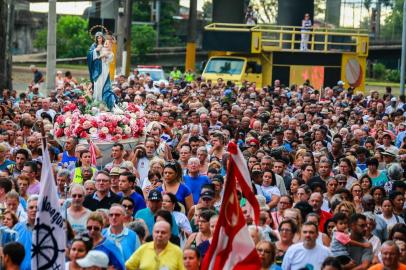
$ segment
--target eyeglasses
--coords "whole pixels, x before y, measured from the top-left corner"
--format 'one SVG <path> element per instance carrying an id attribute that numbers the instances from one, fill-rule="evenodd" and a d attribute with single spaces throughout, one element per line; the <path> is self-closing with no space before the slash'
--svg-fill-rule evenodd
<path id="1" fill-rule="evenodd" d="M 209 198 L 205 197 L 207 198 L 202 198 L 203 201 L 208 202 L 212 200 L 213 199 Z"/>
<path id="2" fill-rule="evenodd" d="M 72 196 L 71 194 L 72 198 L 82 198 L 83 196 L 83 194 L 72 194 Z"/>
<path id="3" fill-rule="evenodd" d="M 96 179 L 95 182 L 100 183 L 98 182 L 102 182 L 106 183 L 110 182 L 110 179 Z"/>
<path id="4" fill-rule="evenodd" d="M 250 147 L 257 147 L 257 145 L 255 144 L 251 144 Z"/>
<path id="5" fill-rule="evenodd" d="M 290 229 L 280 229 L 280 232 L 292 232 L 292 230 Z"/>
<path id="6" fill-rule="evenodd" d="M 118 217 L 122 215 L 121 213 L 111 213 L 110 212 L 109 217 L 114 217 L 114 216 Z"/>
<path id="7" fill-rule="evenodd" d="M 123 207 L 127 209 L 133 209 L 133 205 L 122 204 Z"/>
<path id="8" fill-rule="evenodd" d="M 87 226 L 87 230 L 89 231 L 93 230 L 94 231 L 99 231 L 102 229 L 98 226 Z"/>

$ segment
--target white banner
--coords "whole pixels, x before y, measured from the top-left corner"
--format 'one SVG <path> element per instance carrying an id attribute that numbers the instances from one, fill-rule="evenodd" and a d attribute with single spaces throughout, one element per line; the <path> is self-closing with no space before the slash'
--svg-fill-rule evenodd
<path id="1" fill-rule="evenodd" d="M 32 237 L 32 248 L 31 252 L 32 256 L 31 265 L 32 263 L 32 269 L 41 270 L 65 270 L 65 254 L 66 234 L 64 228 L 64 220 L 61 212 L 57 194 L 57 190 L 51 164 L 48 149 L 42 148 L 43 153 L 40 196 L 38 202 L 38 207 L 35 224 Z"/>

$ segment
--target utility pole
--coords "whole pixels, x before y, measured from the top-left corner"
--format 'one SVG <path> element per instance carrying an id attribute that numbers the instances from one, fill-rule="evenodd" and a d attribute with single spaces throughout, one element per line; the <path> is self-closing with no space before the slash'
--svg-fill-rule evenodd
<path id="1" fill-rule="evenodd" d="M 2 90 L 9 87 L 11 83 L 11 72 L 10 68 L 8 64 L 8 56 L 10 52 L 7 45 L 7 37 L 8 7 L 8 0 L 0 0 L 0 90 Z"/>
<path id="2" fill-rule="evenodd" d="M 160 29 L 160 14 L 161 4 L 160 0 L 156 0 L 155 3 L 156 3 L 155 10 L 155 16 L 156 30 L 157 36 L 156 41 L 156 45 L 157 49 L 159 47 Z"/>
<path id="3" fill-rule="evenodd" d="M 400 84 L 400 94 L 403 95 L 405 94 L 405 76 L 406 68 L 405 70 L 406 60 L 406 15 L 406 1 L 404 1 L 403 8 L 403 20 L 402 37 L 402 41 L 401 60 L 401 65 Z"/>
<path id="4" fill-rule="evenodd" d="M 190 70 L 194 71 L 195 69 L 196 47 L 196 39 L 197 17 L 197 0 L 190 0 L 189 14 L 188 27 L 188 35 L 187 39 L 186 52 L 185 71 Z"/>
<path id="5" fill-rule="evenodd" d="M 124 76 L 129 76 L 130 72 L 131 60 L 131 36 L 132 16 L 132 0 L 125 0 L 124 21 L 125 25 L 124 30 L 124 35 L 125 51 L 126 59 L 125 68 L 126 69 L 121 72 L 126 75 Z"/>
<path id="6" fill-rule="evenodd" d="M 124 74 L 124 69 L 122 66 L 123 62 L 124 42 L 124 31 L 125 33 L 124 24 L 124 12 L 123 1 L 120 1 L 119 8 L 118 7 L 117 28 L 117 32 L 116 30 L 117 36 L 117 45 L 116 66 L 116 74 Z"/>
<path id="7" fill-rule="evenodd" d="M 48 22 L 47 45 L 47 52 L 46 75 L 46 91 L 47 97 L 51 90 L 55 89 L 56 62 L 56 23 L 57 25 L 56 18 L 57 18 L 56 13 L 56 0 L 49 0 Z"/>
<path id="8" fill-rule="evenodd" d="M 15 5 L 14 0 L 13 2 L 9 0 L 8 8 L 7 21 L 7 34 L 6 55 L 6 63 L 7 77 L 9 78 L 7 81 L 7 88 L 9 89 L 13 89 L 12 84 L 12 75 L 11 77 L 12 71 L 12 42 L 14 30 L 15 7 Z"/>

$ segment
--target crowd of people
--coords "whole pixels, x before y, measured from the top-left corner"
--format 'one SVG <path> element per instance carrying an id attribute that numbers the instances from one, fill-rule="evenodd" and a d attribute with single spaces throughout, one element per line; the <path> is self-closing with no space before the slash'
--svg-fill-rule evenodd
<path id="1" fill-rule="evenodd" d="M 118 76 L 113 81 L 113 90 L 119 101 L 133 102 L 143 110 L 148 123 L 144 131 L 145 137 L 130 149 L 118 142 L 112 146 L 111 162 L 102 165 L 103 152 L 97 149 L 98 165 L 93 167 L 89 144 L 72 137 L 60 142 L 52 134 L 53 123 L 66 104 L 73 103 L 84 86 L 69 73 L 57 72 L 57 87 L 48 97 L 39 91 L 42 74 L 32 66 L 34 80 L 27 91 L 19 93 L 5 89 L 0 98 L 0 204 L 2 223 L 0 231 L 6 270 L 21 263 L 21 269 L 31 269 L 31 241 L 41 183 L 42 149 L 38 120 L 44 123 L 60 201 L 65 216 L 68 241 L 66 248 L 66 269 L 179 269 L 198 270 L 210 246 L 217 221 L 227 178 L 228 142 L 234 140 L 243 152 L 260 207 L 260 224 L 256 225 L 246 200 L 237 186 L 241 207 L 249 232 L 257 250 L 262 269 L 406 269 L 406 228 L 405 193 L 406 145 L 405 96 L 393 96 L 389 87 L 383 95 L 377 92 L 357 93 L 340 81 L 336 86 L 317 90 L 309 82 L 288 87 L 278 80 L 272 85 L 260 88 L 253 83 L 245 82 L 240 86 L 222 80 L 206 81 L 199 77 L 186 81 L 179 73 L 166 84 L 153 82 L 148 74 L 139 74 L 136 69 L 130 77 Z"/>

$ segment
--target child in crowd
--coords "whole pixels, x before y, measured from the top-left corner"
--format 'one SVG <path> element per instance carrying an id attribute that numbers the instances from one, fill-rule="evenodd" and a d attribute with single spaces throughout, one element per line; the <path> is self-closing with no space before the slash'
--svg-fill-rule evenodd
<path id="1" fill-rule="evenodd" d="M 330 246 L 333 256 L 337 257 L 341 265 L 347 265 L 351 260 L 348 250 L 347 246 L 350 245 L 365 248 L 371 248 L 371 242 L 362 243 L 351 239 L 348 233 L 348 229 L 349 221 L 348 217 L 343 213 L 336 213 L 333 218 L 336 223 L 335 231 L 334 229 L 333 234 L 332 241 Z"/>

